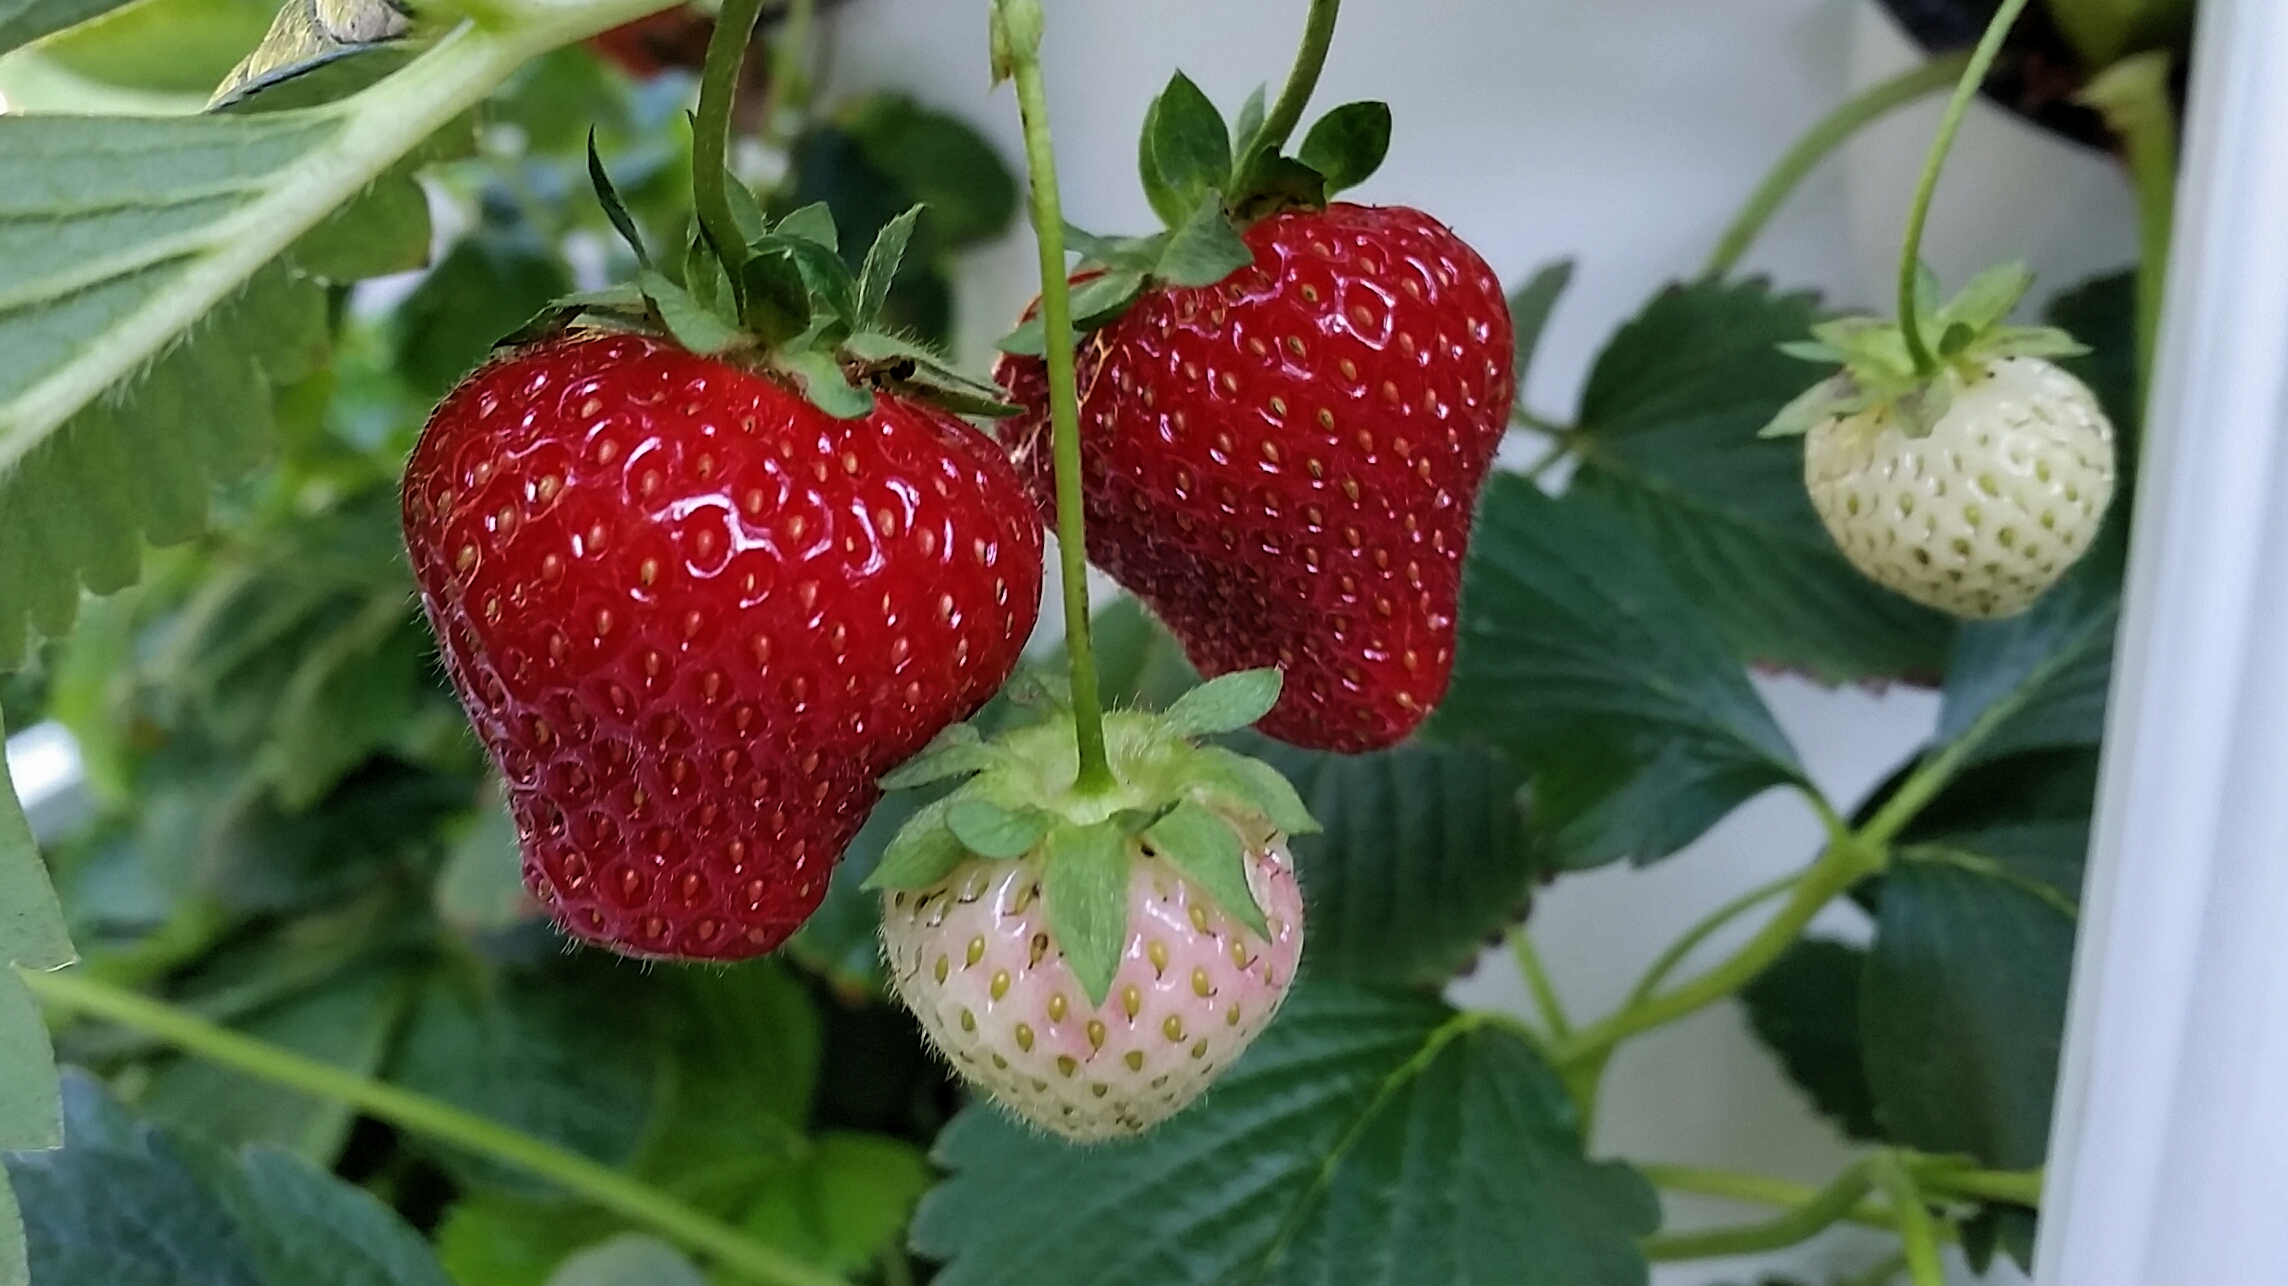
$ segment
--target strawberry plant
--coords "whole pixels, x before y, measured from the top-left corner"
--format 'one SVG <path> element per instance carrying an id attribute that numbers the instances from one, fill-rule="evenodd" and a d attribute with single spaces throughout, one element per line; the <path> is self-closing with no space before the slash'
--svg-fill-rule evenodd
<path id="1" fill-rule="evenodd" d="M 1387 1282 L 1642 1285 L 1655 1265 L 1777 1251 L 1852 1222 L 1896 1247 L 1851 1280 L 1939 1286 L 1946 1256 L 2026 1261 L 2034 1237 L 2168 229 L 2186 3 L 1890 0 L 1928 60 L 1851 98 L 1783 155 L 1694 277 L 1649 298 L 1597 352 L 1572 416 L 1541 415 L 1522 393 L 1570 264 L 1504 286 L 1436 211 L 1340 200 L 1417 135 L 1378 101 L 1311 109 L 1342 6 L 1314 0 L 1284 82 L 1223 106 L 1178 71 L 1141 121 L 1137 174 L 1156 229 L 1086 232 L 1065 222 L 1049 98 L 1064 76 L 1040 0 L 975 5 L 1024 155 L 1014 168 L 972 123 L 899 92 L 831 93 L 817 0 L 660 9 L 657 0 L 290 1 L 277 15 L 215 0 L 31 0 L 0 13 L 0 39 L 70 110 L 0 117 L 0 714 L 69 731 L 86 806 L 67 820 L 0 803 L 0 1286 L 194 1282 L 497 1286 Z M 2013 264 L 1943 287 L 1920 242 L 1955 134 L 1978 93 L 2119 155 L 2139 197 L 2144 255 L 2134 271 L 2047 292 Z M 1727 1003 L 1855 1152 L 1823 1185 L 1612 1152 L 1591 1135 L 1617 1050 Z M 1605 1014 L 1568 1012 L 1535 946 L 1536 891 L 1584 870 L 1666 859 L 1766 793 L 1794 796 L 1826 836 L 1797 871 L 1709 910 Z M 1853 315 L 1735 268 L 1804 176 L 1868 121 L 1943 89 L 1952 94 L 1919 179 L 1886 315 Z M 1935 687 L 1936 732 L 1864 799 L 1831 798 L 1764 698 L 1775 670 L 1825 683 Z M 1025 206 L 1038 298 L 989 355 L 951 351 L 964 249 L 1016 231 Z M 1461 1006 L 1447 985 L 1467 969 L 1516 967 L 1532 1013 Z M 1765 1207 L 1737 1224 L 1672 1221 L 1664 1192 Z M 1857 938 L 1809 931 L 1838 906 L 1865 921 Z M 1028 645 L 1053 594 L 1062 644 Z"/>

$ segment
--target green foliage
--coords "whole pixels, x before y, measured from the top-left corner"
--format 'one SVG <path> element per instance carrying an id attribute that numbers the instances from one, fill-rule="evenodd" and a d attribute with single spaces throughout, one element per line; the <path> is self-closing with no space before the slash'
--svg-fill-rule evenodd
<path id="1" fill-rule="evenodd" d="M 2045 1155 L 2075 926 L 2071 907 L 2051 889 L 2014 878 L 1995 861 L 1954 850 L 1927 848 L 1901 852 L 1883 886 L 1875 945 L 1870 953 L 1860 1001 L 1867 1073 L 1877 1113 L 1888 1137 L 1932 1153 L 1967 1155 L 1994 1169 L 2039 1167 Z"/>
<path id="2" fill-rule="evenodd" d="M 1867 952 L 1829 939 L 1805 939 L 1795 944 L 1740 994 L 1754 1032 L 1779 1058 L 1790 1078 L 1809 1095 L 1817 1109 L 1852 1140 L 1881 1141 L 1860 1040 L 1859 991 Z"/>
<path id="3" fill-rule="evenodd" d="M 33 1279 L 45 1282 L 194 1282 L 233 1286 L 444 1286 L 447 1280 L 421 1236 L 374 1198 L 287 1154 L 258 1148 L 233 1155 L 138 1122 L 89 1079 L 75 1074 L 65 1082 L 66 1144 L 60 1151 L 11 1155 L 5 1163 L 24 1213 Z"/>
<path id="4" fill-rule="evenodd" d="M 258 0 L 140 0 L 63 33 L 41 45 L 41 54 L 80 76 L 115 85 L 205 97 L 267 32 L 276 7 Z"/>
<path id="5" fill-rule="evenodd" d="M 1309 912 L 1306 966 L 1312 977 L 1367 983 L 1438 986 L 1464 967 L 1505 924 L 1524 915 L 1534 882 L 1548 874 L 1548 855 L 1527 822 L 1522 780 L 1497 757 L 1479 748 L 1415 743 L 1356 757 L 1298 750 L 1255 735 L 1234 743 L 1245 753 L 1270 763 L 1294 783 L 1324 832 L 1290 839 Z"/>
<path id="6" fill-rule="evenodd" d="M 1488 485 L 1464 575 L 1462 627 L 1451 691 L 1432 724 L 1442 737 L 1486 743 L 1500 750 L 1533 784 L 1538 820 L 1551 836 L 1558 865 L 1574 870 L 1627 856 L 1646 862 L 1673 853 L 1753 794 L 1801 779 L 1796 756 L 1727 646 L 1630 528 L 1588 498 L 1550 499 L 1528 480 L 1502 474 Z"/>
<path id="7" fill-rule="evenodd" d="M 126 0 L 4 0 L 0 5 L 0 52 L 11 51 L 51 33 L 67 29 L 95 18 L 119 6 Z"/>
<path id="8" fill-rule="evenodd" d="M 936 1156 L 952 1176 L 927 1199 L 914 1226 L 916 1248 L 948 1261 L 940 1286 L 1037 1286 L 1386 1280 L 1386 1265 L 1405 1263 L 1410 1279 L 1465 1283 L 1589 1286 L 1646 1281 L 1635 1238 L 1653 1229 L 1658 1213 L 1649 1187 L 1626 1167 L 1586 1160 L 1572 1106 L 1554 1076 L 1517 1035 L 1418 997 L 1306 981 L 1289 1000 L 1284 1013 L 1202 1104 L 1138 1141 L 1078 1149 L 1049 1140 L 980 1105 L 959 1117 L 940 1140 Z M 1042 1235 L 1045 1228 L 1085 1229 L 1087 1235 Z"/>
<path id="9" fill-rule="evenodd" d="M 1778 351 L 1780 342 L 1800 337 L 1816 315 L 1811 296 L 1773 293 L 1763 284 L 1705 282 L 1666 289 L 1617 333 L 1597 359 L 1583 393 L 1578 422 L 1583 454 L 1574 486 L 1625 516 L 1740 656 L 1755 663 L 1805 670 L 1824 681 L 1927 676 L 1941 669 L 1953 628 L 1947 619 L 1872 584 L 1845 561 L 1812 509 L 1804 487 L 1801 443 L 1758 438 L 1758 430 L 1806 385 L 1810 368 Z"/>

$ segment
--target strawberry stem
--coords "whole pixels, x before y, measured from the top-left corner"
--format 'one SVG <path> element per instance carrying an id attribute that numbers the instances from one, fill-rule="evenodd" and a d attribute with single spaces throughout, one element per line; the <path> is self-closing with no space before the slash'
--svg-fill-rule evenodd
<path id="1" fill-rule="evenodd" d="M 612 1214 L 713 1259 L 747 1279 L 773 1286 L 848 1286 L 842 1278 L 813 1267 L 616 1169 L 438 1100 L 363 1076 L 214 1024 L 177 1007 L 96 978 L 83 968 L 56 972 L 16 971 L 25 987 L 52 1008 L 106 1020 L 152 1036 L 190 1055 L 321 1099 L 344 1104 L 408 1133 L 449 1144 L 519 1167 Z"/>
<path id="2" fill-rule="evenodd" d="M 1903 245 L 1898 277 L 1899 319 L 1905 346 L 1919 376 L 1927 378 L 1937 372 L 1937 363 L 1922 336 L 1916 302 L 1922 240 L 1939 177 L 1970 103 L 1988 75 L 2012 26 L 2027 6 L 2028 0 L 2005 0 L 1993 16 L 1958 81 L 1927 156 L 1912 205 Z"/>
<path id="3" fill-rule="evenodd" d="M 694 130 L 692 158 L 694 201 L 699 223 L 734 284 L 740 281 L 739 269 L 746 256 L 745 242 L 728 195 L 728 183 L 732 181 L 727 162 L 732 108 L 742 67 L 764 0 L 724 0 L 708 45 L 703 66 Z"/>
<path id="4" fill-rule="evenodd" d="M 2140 254 L 2136 284 L 2136 310 L 2140 404 L 2148 396 L 2159 336 L 2173 226 L 2176 190 L 2178 124 L 2169 91 L 2171 56 L 2162 50 L 2127 57 L 2102 73 L 2083 91 L 2082 100 L 2099 110 L 2122 141 L 2124 157 L 2133 182 L 2139 214 Z"/>
<path id="5" fill-rule="evenodd" d="M 1970 60 L 1967 51 L 1936 57 L 1854 94 L 1804 135 L 1780 160 L 1752 194 L 1718 242 L 1702 274 L 1711 281 L 1722 278 L 1734 268 L 1797 186 L 1825 159 L 1860 130 L 1898 108 L 1954 83 Z"/>
<path id="6" fill-rule="evenodd" d="M 1068 665 L 1078 753 L 1077 794 L 1101 794 L 1117 785 L 1106 750 L 1086 577 L 1086 545 L 1081 474 L 1075 346 L 1060 197 L 1038 50 L 1042 21 L 1039 0 L 996 0 L 993 12 L 996 74 L 1014 79 L 1022 120 L 1041 279 L 1041 306 L 1051 410 L 1058 538 Z"/>
<path id="7" fill-rule="evenodd" d="M 1280 94 L 1264 120 L 1249 158 L 1242 158 L 1236 172 L 1246 174 L 1254 157 L 1276 156 L 1289 140 L 1312 96 L 1325 65 L 1339 15 L 1340 0 L 1311 0 L 1301 48 Z"/>

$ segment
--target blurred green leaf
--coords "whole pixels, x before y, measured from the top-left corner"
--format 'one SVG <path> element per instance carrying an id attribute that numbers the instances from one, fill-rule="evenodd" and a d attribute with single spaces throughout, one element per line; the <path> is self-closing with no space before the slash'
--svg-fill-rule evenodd
<path id="1" fill-rule="evenodd" d="M 1879 1143 L 1883 1137 L 1875 1116 L 1860 1042 L 1859 995 L 1867 952 L 1833 940 L 1809 938 L 1796 942 L 1740 993 L 1753 1030 L 1820 1112 L 1850 1139 Z"/>
<path id="2" fill-rule="evenodd" d="M 1636 1241 L 1659 1223 L 1652 1188 L 1625 1166 L 1586 1160 L 1573 1107 L 1557 1078 L 1514 1031 L 1454 1013 L 1432 999 L 1305 981 L 1278 1020 L 1202 1102 L 1139 1140 L 1078 1149 L 1040 1134 L 981 1104 L 962 1114 L 940 1138 L 935 1155 L 950 1175 L 924 1202 L 912 1234 L 917 1250 L 948 1261 L 937 1286 L 1178 1286 L 1239 1281 L 1344 1285 L 1388 1280 L 1388 1265 L 1406 1264 L 1407 1280 L 1489 1286 L 1641 1286 L 1647 1271 Z M 1086 1235 L 1042 1236 L 1043 1227 L 1085 1228 Z"/>
<path id="3" fill-rule="evenodd" d="M 123 4 L 127 0 L 0 0 L 0 53 L 11 51 L 50 33 L 60 31 L 88 21 Z"/>
<path id="4" fill-rule="evenodd" d="M 2120 600 L 2120 583 L 2126 540 L 2124 525 L 2112 522 L 2088 555 L 2025 613 L 2004 620 L 1967 623 L 1962 629 L 1948 668 L 1940 718 L 1932 745 L 1945 746 L 1974 733 L 1977 737 L 1967 764 L 2050 747 L 2097 744 L 2102 734 Z"/>
<path id="5" fill-rule="evenodd" d="M 495 343 L 536 316 L 549 302 L 571 291 L 572 281 L 561 259 L 530 230 L 514 224 L 486 226 L 453 245 L 393 315 L 396 372 L 418 393 L 434 399 L 486 359 Z"/>
<path id="6" fill-rule="evenodd" d="M 1817 369 L 1777 351 L 1780 342 L 1802 338 L 1818 315 L 1810 295 L 1774 295 L 1760 282 L 1705 282 L 1667 288 L 1616 333 L 1590 372 L 1577 419 L 1584 453 L 1573 486 L 1624 515 L 1741 657 L 1758 663 L 1802 670 L 1826 682 L 1936 674 L 1953 631 L 1947 619 L 1876 586 L 1847 563 L 1811 508 L 1804 485 L 1801 442 L 1758 437 L 1762 426 L 1821 375 Z"/>
<path id="7" fill-rule="evenodd" d="M 1992 1169 L 2032 1169 L 2044 1162 L 2063 1027 L 2075 926 L 2069 905 L 2051 889 L 2014 878 L 1992 860 L 1954 850 L 1913 848 L 1900 851 L 1883 881 L 1875 942 L 1868 961 L 1860 999 L 1865 1061 L 1877 1119 L 1892 1140 L 1930 1153 L 1968 1155 Z"/>
<path id="8" fill-rule="evenodd" d="M 1513 379 L 1518 395 L 1522 397 L 1538 346 L 1550 318 L 1572 278 L 1575 267 L 1574 260 L 1564 259 L 1545 265 L 1508 297 L 1513 329 Z"/>
<path id="9" fill-rule="evenodd" d="M 506 970 L 482 982 L 442 968 L 424 981 L 407 1028 L 387 1070 L 391 1080 L 613 1166 L 633 1161 L 662 1096 L 667 1065 L 655 1007 L 642 1003 L 633 979 L 596 965 L 573 971 Z M 447 1147 L 423 1144 L 467 1183 L 527 1195 L 550 1191 L 524 1172 Z"/>
<path id="10" fill-rule="evenodd" d="M 1018 213 L 1020 195 L 1017 180 L 993 143 L 962 118 L 931 110 L 902 95 L 886 94 L 864 99 L 843 110 L 838 122 L 856 141 L 869 161 L 906 190 L 912 201 L 928 207 L 924 219 L 944 246 L 959 248 L 1006 233 Z M 871 244 L 871 234 L 861 240 L 852 224 L 843 222 L 845 237 L 860 246 Z"/>
<path id="11" fill-rule="evenodd" d="M 540 917 L 543 911 L 524 885 L 516 825 L 504 802 L 495 797 L 486 803 L 466 830 L 455 841 L 433 891 L 439 919 L 463 934 L 495 933 Z"/>
<path id="12" fill-rule="evenodd" d="M 1559 866 L 1577 869 L 1628 856 L 1644 862 L 1673 853 L 1752 795 L 1802 778 L 1794 752 L 1723 639 L 1631 529 L 1594 501 L 1575 496 L 1552 500 L 1525 478 L 1497 474 L 1484 496 L 1464 576 L 1458 652 L 1451 688 L 1431 726 L 1441 738 L 1487 744 L 1501 751 L 1533 784 L 1537 825 L 1551 837 Z"/>
<path id="13" fill-rule="evenodd" d="M 40 53 L 76 74 L 95 81 L 148 91 L 205 96 L 265 36 L 276 8 L 265 0 L 138 0 L 44 42 Z"/>
<path id="14" fill-rule="evenodd" d="M 622 1234 L 580 1253 L 565 1261 L 547 1280 L 547 1286 L 706 1286 L 706 1279 L 678 1250 L 654 1238 L 639 1234 Z"/>
<path id="15" fill-rule="evenodd" d="M 879 1135 L 831 1132 L 813 1138 L 792 1165 L 760 1178 L 741 1224 L 759 1239 L 830 1271 L 850 1274 L 864 1269 L 901 1238 L 915 1205 L 936 1177 L 924 1152 L 913 1144 Z"/>
<path id="16" fill-rule="evenodd" d="M 1480 748 L 1414 743 L 1356 757 L 1301 750 L 1252 734 L 1227 743 L 1285 773 L 1325 830 L 1289 838 L 1309 911 L 1306 967 L 1314 978 L 1437 987 L 1467 965 L 1504 926 L 1524 915 L 1535 880 L 1546 873 L 1547 856 L 1526 825 L 1522 779 L 1496 756 Z"/>

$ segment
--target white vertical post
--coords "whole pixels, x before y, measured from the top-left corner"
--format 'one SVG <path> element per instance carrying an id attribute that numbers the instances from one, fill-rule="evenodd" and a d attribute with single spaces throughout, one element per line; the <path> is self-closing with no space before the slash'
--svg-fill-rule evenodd
<path id="1" fill-rule="evenodd" d="M 2068 1026 L 2037 1268 L 2040 1286 L 2280 1286 L 2288 1281 L 2288 449 L 2288 26 L 2284 0 L 2203 0 L 2165 336 L 2156 378 Z"/>

